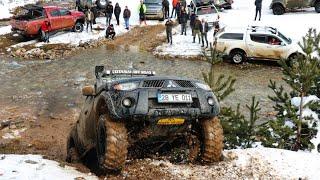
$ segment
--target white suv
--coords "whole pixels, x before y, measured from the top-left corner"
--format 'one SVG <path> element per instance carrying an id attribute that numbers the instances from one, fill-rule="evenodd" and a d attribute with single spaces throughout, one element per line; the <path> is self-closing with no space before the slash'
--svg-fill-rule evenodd
<path id="1" fill-rule="evenodd" d="M 301 49 L 296 43 L 292 43 L 291 39 L 286 37 L 275 28 L 267 27 L 250 26 L 245 28 L 234 28 L 224 27 L 217 33 L 215 37 L 217 50 L 223 52 L 230 57 L 233 62 L 237 64 L 241 63 L 246 60 L 250 59 L 275 60 L 284 59 L 292 60 L 295 56 L 302 53 Z"/>

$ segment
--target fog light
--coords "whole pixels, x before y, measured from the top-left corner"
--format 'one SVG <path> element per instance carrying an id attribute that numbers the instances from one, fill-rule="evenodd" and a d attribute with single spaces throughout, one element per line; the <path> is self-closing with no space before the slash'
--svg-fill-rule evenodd
<path id="1" fill-rule="evenodd" d="M 215 102 L 213 98 L 211 98 L 211 97 L 207 99 L 209 105 L 213 106 Z"/>
<path id="2" fill-rule="evenodd" d="M 131 107 L 132 105 L 132 100 L 129 98 L 125 98 L 125 100 L 124 98 L 122 102 L 123 106 L 127 107 Z"/>

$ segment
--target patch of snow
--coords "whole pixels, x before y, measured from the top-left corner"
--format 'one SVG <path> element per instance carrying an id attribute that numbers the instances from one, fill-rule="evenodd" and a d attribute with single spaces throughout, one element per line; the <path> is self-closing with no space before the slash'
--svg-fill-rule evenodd
<path id="1" fill-rule="evenodd" d="M 27 129 L 25 128 L 21 128 L 23 129 L 19 129 L 9 130 L 11 131 L 6 133 L 1 137 L 4 139 L 14 139 L 21 138 L 21 133 L 22 133 Z"/>
<path id="2" fill-rule="evenodd" d="M 0 3 L 0 19 L 4 19 L 9 18 L 13 15 L 10 12 L 10 11 L 19 6 L 23 6 L 27 4 L 34 4 L 38 1 L 36 0 L 1 0 Z"/>
<path id="3" fill-rule="evenodd" d="M 320 18 L 320 14 L 315 12 L 314 8 L 306 8 L 303 12 L 287 13 L 283 15 L 279 16 L 273 15 L 272 10 L 268 8 L 272 0 L 265 0 L 263 1 L 261 21 L 254 21 L 255 10 L 254 1 L 256 0 L 236 0 L 232 6 L 232 9 L 220 12 L 220 23 L 232 27 L 246 27 L 249 25 L 267 26 L 271 26 L 277 28 L 282 33 L 293 40 L 293 43 L 296 43 L 302 40 L 302 37 L 308 32 L 309 28 L 314 28 L 320 31 L 320 23 L 317 23 L 315 20 Z M 187 36 L 181 36 L 179 32 L 173 36 L 173 45 L 171 46 L 165 43 L 155 49 L 155 54 L 172 56 L 193 57 L 198 56 L 202 54 L 201 45 L 197 44 L 197 39 L 195 44 L 192 43 L 193 39 L 189 25 L 189 21 L 188 20 Z M 212 30 L 208 32 L 208 41 L 211 42 L 213 41 L 213 32 Z M 180 24 L 175 29 L 180 32 Z"/>
<path id="4" fill-rule="evenodd" d="M 11 155 L 8 154 L 4 155 L 0 155 L 0 179 L 44 179 L 42 180 L 49 179 L 47 180 L 54 179 L 68 179 L 72 180 L 77 178 L 80 179 L 85 179 L 89 180 L 98 179 L 97 177 L 90 174 L 81 173 L 75 170 L 75 168 L 67 166 L 63 167 L 59 166 L 59 163 L 54 161 L 44 159 L 39 155 Z"/>
<path id="5" fill-rule="evenodd" d="M 11 31 L 11 26 L 10 25 L 8 26 L 0 27 L 0 35 L 4 35 L 10 33 Z"/>

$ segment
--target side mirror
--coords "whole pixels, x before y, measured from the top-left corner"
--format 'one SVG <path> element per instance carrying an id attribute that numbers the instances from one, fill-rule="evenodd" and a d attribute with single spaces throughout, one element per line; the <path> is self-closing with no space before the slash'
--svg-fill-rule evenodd
<path id="1" fill-rule="evenodd" d="M 285 46 L 287 45 L 283 42 L 281 42 L 280 44 L 281 46 Z"/>
<path id="2" fill-rule="evenodd" d="M 91 86 L 84 86 L 82 89 L 82 94 L 85 96 L 93 96 L 94 94 L 94 88 Z"/>

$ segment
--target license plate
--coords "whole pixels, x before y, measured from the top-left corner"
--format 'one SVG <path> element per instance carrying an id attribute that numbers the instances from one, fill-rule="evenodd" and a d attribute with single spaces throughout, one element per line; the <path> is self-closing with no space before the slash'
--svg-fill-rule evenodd
<path id="1" fill-rule="evenodd" d="M 189 94 L 158 94 L 158 102 L 161 103 L 192 103 L 192 96 Z"/>
<path id="2" fill-rule="evenodd" d="M 156 123 L 159 125 L 180 125 L 184 123 L 185 119 L 181 118 L 163 118 L 165 119 L 161 119 Z"/>

